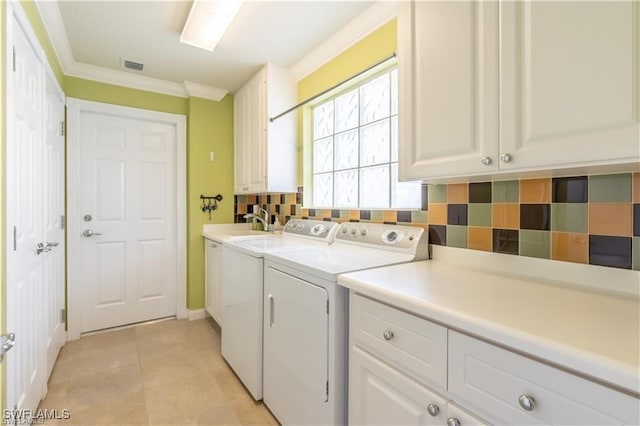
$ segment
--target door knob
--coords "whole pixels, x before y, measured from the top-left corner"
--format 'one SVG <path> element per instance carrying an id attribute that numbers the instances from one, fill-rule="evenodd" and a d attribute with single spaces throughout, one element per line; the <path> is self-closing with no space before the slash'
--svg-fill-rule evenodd
<path id="1" fill-rule="evenodd" d="M 100 233 L 95 232 L 90 229 L 85 229 L 82 233 L 83 236 L 86 237 L 91 237 L 95 235 L 96 236 L 103 235 Z"/>
<path id="2" fill-rule="evenodd" d="M 9 333 L 6 335 L 0 336 L 0 363 L 3 360 L 5 353 L 9 351 L 15 344 L 15 334 L 13 333 Z"/>

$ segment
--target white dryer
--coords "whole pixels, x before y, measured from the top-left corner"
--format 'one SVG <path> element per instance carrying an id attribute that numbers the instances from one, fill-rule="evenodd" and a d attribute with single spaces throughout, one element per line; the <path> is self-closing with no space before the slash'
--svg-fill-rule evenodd
<path id="1" fill-rule="evenodd" d="M 339 274 L 389 265 L 426 259 L 428 252 L 427 237 L 423 228 L 407 226 L 355 223 L 343 223 L 338 229 L 333 243 L 324 247 L 312 247 L 265 253 L 264 297 L 263 400 L 282 425 L 314 424 L 319 425 L 341 425 L 347 422 L 346 356 L 347 352 L 347 291 L 336 284 Z"/>
<path id="2" fill-rule="evenodd" d="M 280 250 L 319 247 L 326 247 L 333 238 L 339 224 L 314 220 L 303 220 L 293 219 L 288 222 L 281 235 L 267 236 L 256 238 L 233 239 L 224 243 L 222 255 L 222 322 L 223 320 L 221 351 L 223 356 L 255 399 L 262 400 L 263 314 L 263 254 Z"/>

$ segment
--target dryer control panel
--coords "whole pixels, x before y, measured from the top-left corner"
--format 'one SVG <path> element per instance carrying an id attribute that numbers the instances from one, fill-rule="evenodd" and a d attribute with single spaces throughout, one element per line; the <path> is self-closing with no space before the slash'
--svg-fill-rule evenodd
<path id="1" fill-rule="evenodd" d="M 426 253 L 427 243 L 427 234 L 424 229 L 420 227 L 400 225 L 391 225 L 367 223 L 357 223 L 345 222 L 340 225 L 337 231 L 335 239 L 336 243 L 340 242 L 360 245 L 402 252 L 410 254 Z"/>

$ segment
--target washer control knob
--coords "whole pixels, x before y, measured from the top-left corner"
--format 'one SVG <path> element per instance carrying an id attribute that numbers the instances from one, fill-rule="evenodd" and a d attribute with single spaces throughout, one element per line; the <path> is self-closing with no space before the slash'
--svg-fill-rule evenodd
<path id="1" fill-rule="evenodd" d="M 362 229 L 360 232 L 360 234 L 362 237 L 366 237 L 367 235 L 367 231 L 366 229 Z"/>
<path id="2" fill-rule="evenodd" d="M 436 404 L 432 403 L 427 406 L 427 410 L 429 414 L 433 417 L 437 416 L 439 413 L 439 406 Z"/>
<path id="3" fill-rule="evenodd" d="M 347 234 L 348 231 L 346 227 L 343 227 L 341 231 L 342 234 Z"/>
<path id="4" fill-rule="evenodd" d="M 350 230 L 350 234 L 355 237 L 357 234 L 357 229 L 355 228 L 351 228 Z"/>
<path id="5" fill-rule="evenodd" d="M 314 226 L 311 228 L 310 233 L 312 235 L 318 236 L 323 234 L 326 233 L 326 228 L 324 225 L 318 224 Z"/>
<path id="6" fill-rule="evenodd" d="M 396 230 L 391 230 L 383 233 L 381 238 L 384 243 L 389 244 L 395 244 L 403 240 L 404 238 L 404 234 L 402 231 Z"/>
<path id="7" fill-rule="evenodd" d="M 392 340 L 394 336 L 394 334 L 392 330 L 385 330 L 383 334 L 384 339 L 388 341 Z"/>

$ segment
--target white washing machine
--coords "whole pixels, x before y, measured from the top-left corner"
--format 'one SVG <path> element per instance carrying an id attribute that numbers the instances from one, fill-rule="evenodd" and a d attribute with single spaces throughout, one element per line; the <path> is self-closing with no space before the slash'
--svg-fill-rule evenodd
<path id="1" fill-rule="evenodd" d="M 263 400 L 282 425 L 314 424 L 319 425 L 341 425 L 347 422 L 346 356 L 347 352 L 347 291 L 336 284 L 338 274 L 424 259 L 428 257 L 427 235 L 422 228 L 407 226 L 354 223 L 343 223 L 338 229 L 333 243 L 325 247 L 312 247 L 266 253 L 264 268 Z"/>
<path id="2" fill-rule="evenodd" d="M 223 356 L 255 399 L 262 400 L 263 316 L 263 254 L 280 250 L 316 247 L 326 247 L 332 239 L 338 227 L 337 223 L 309 220 L 299 220 L 293 219 L 288 222 L 281 235 L 231 240 L 224 243 L 222 255 L 222 322 L 223 320 L 221 351 Z"/>

